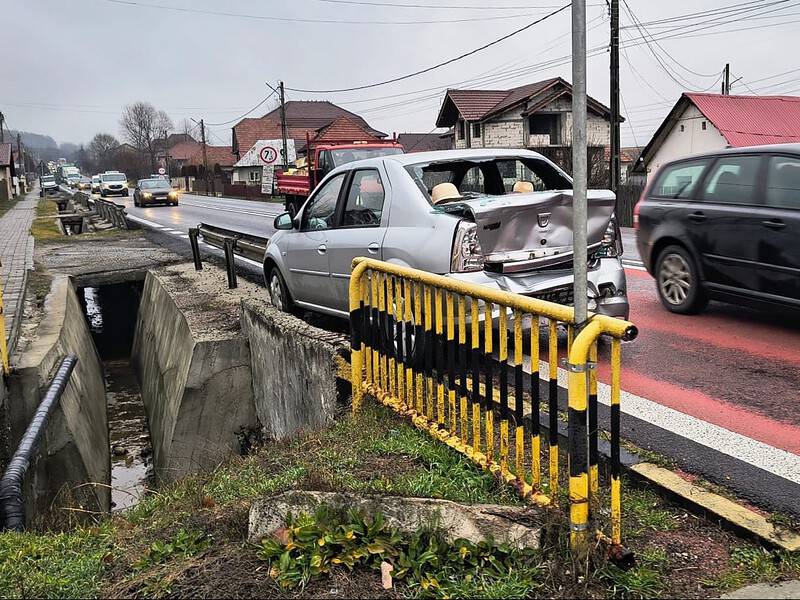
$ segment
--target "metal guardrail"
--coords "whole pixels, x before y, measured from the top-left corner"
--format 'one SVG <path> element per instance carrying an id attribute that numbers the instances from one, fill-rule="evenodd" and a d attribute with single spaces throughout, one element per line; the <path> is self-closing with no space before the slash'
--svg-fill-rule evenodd
<path id="1" fill-rule="evenodd" d="M 128 230 L 128 225 L 125 217 L 126 213 L 126 207 L 104 199 L 94 199 L 95 210 L 101 217 L 119 229 Z"/>
<path id="2" fill-rule="evenodd" d="M 0 529 L 23 531 L 25 518 L 22 487 L 25 476 L 33 458 L 52 412 L 59 402 L 78 360 L 73 353 L 63 359 L 56 373 L 23 436 L 0 481 L 0 510 L 2 517 Z"/>
<path id="3" fill-rule="evenodd" d="M 206 224 L 201 222 L 198 226 L 199 233 L 207 244 L 225 250 L 225 240 L 230 239 L 234 241 L 233 248 L 233 253 L 242 257 L 261 263 L 263 261 L 268 239 L 257 236 Z"/>
<path id="4" fill-rule="evenodd" d="M 559 490 L 558 324 L 567 327 L 568 344 L 564 366 L 568 372 L 570 537 L 573 550 L 582 554 L 588 551 L 592 511 L 599 509 L 597 386 L 597 341 L 600 336 L 610 336 L 611 423 L 610 538 L 603 538 L 621 552 L 620 409 L 621 341 L 636 338 L 637 330 L 633 323 L 594 314 L 577 334 L 573 308 L 366 258 L 355 258 L 350 283 L 351 358 L 353 410 L 358 412 L 365 391 L 515 488 L 527 500 L 542 505 L 558 505 Z M 547 453 L 542 452 L 540 409 L 542 384 L 548 386 L 548 426 Z M 540 382 L 540 318 L 548 320 L 547 378 Z M 525 341 L 529 347 L 531 374 L 523 373 Z M 530 319 L 530 336 L 523 336 L 525 318 Z M 547 481 L 543 481 L 542 461 L 547 463 Z M 513 332 L 511 358 L 509 354 L 509 331 Z M 493 339 L 496 329 L 499 333 L 497 349 Z"/>

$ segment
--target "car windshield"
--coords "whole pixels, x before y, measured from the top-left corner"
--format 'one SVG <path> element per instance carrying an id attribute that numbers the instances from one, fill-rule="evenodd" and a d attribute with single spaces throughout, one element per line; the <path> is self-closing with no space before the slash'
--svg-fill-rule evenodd
<path id="1" fill-rule="evenodd" d="M 42 179 L 43 182 L 50 183 L 54 182 L 54 180 L 55 180 L 53 176 L 43 176 Z"/>
<path id="2" fill-rule="evenodd" d="M 169 190 L 171 189 L 165 180 L 155 179 L 148 179 L 140 182 L 140 189 L 164 189 Z"/>
<path id="3" fill-rule="evenodd" d="M 103 181 L 110 182 L 116 182 L 125 181 L 126 179 L 124 174 L 107 174 L 102 176 Z"/>
<path id="4" fill-rule="evenodd" d="M 433 188 L 440 184 L 447 183 L 455 185 L 459 195 L 447 199 L 452 200 L 470 199 L 481 196 L 502 195 L 514 193 L 566 189 L 572 189 L 572 184 L 568 177 L 556 167 L 542 159 L 530 157 L 496 157 L 484 159 L 464 159 L 441 161 L 435 161 L 406 166 L 407 171 L 428 200 L 432 202 Z"/>
<path id="5" fill-rule="evenodd" d="M 358 148 L 334 150 L 330 151 L 335 166 L 340 166 L 355 161 L 391 155 L 402 154 L 403 150 L 397 147 L 388 147 L 384 148 Z"/>

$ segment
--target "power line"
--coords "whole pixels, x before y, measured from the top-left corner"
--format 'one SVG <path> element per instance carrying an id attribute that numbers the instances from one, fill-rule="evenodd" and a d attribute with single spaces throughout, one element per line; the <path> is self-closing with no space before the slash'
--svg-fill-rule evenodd
<path id="1" fill-rule="evenodd" d="M 321 24 L 350 25 L 409 25 L 432 24 L 445 24 L 494 20 L 516 19 L 533 16 L 538 13 L 532 13 L 468 18 L 400 21 L 360 20 L 319 19 L 238 13 L 195 8 L 186 8 L 167 5 L 142 2 L 134 0 L 102 0 L 109 3 L 140 8 L 149 8 L 184 13 L 199 14 L 237 18 L 283 22 Z"/>
<path id="2" fill-rule="evenodd" d="M 227 125 L 240 120 L 250 114 L 266 102 L 269 98 L 275 94 L 274 90 L 264 98 L 255 106 L 245 113 L 231 120 L 219 123 L 206 123 L 207 126 L 222 126 Z"/>
<path id="3" fill-rule="evenodd" d="M 528 5 L 516 6 L 479 6 L 457 5 L 427 4 L 407 4 L 388 2 L 376 2 L 361 0 L 317 0 L 315 1 L 335 4 L 358 5 L 368 6 L 398 8 L 448 9 L 471 10 L 529 10 L 533 8 L 542 9 L 549 9 L 558 8 L 559 5 L 532 6 Z M 593 5 L 598 6 L 601 4 L 594 4 Z"/>
<path id="4" fill-rule="evenodd" d="M 544 21 L 569 8 L 572 4 L 567 4 L 512 32 L 479 47 L 458 56 L 434 65 L 408 74 L 380 82 L 347 88 L 343 88 L 327 90 L 311 90 L 295 88 L 285 88 L 288 90 L 303 93 L 336 93 L 361 90 L 385 85 L 408 79 L 423 74 L 453 63 L 480 52 L 520 33 Z"/>

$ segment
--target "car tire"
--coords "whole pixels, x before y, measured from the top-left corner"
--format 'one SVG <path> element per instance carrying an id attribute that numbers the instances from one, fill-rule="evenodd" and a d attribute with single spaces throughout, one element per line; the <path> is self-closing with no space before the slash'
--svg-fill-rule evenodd
<path id="1" fill-rule="evenodd" d="M 658 294 L 663 306 L 671 312 L 678 314 L 696 314 L 704 309 L 708 301 L 706 292 L 700 280 L 698 267 L 696 261 L 683 246 L 671 245 L 662 250 L 657 259 L 654 272 Z"/>
<path id="2" fill-rule="evenodd" d="M 281 273 L 278 267 L 273 266 L 268 275 L 267 286 L 272 304 L 280 311 L 288 313 L 292 313 L 294 307 L 285 282 Z"/>

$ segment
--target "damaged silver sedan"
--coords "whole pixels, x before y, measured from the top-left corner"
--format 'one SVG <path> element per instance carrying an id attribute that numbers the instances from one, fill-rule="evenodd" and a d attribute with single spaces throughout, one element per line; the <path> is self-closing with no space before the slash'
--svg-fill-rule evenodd
<path id="1" fill-rule="evenodd" d="M 264 274 L 273 304 L 286 311 L 298 307 L 343 317 L 348 317 L 348 288 L 352 258 L 366 256 L 512 292 L 565 304 L 573 303 L 572 246 L 572 181 L 562 170 L 538 153 L 523 150 L 473 149 L 388 156 L 350 163 L 333 171 L 323 180 L 293 220 L 287 212 L 275 219 L 276 234 L 269 240 L 264 261 Z M 620 259 L 622 245 L 613 214 L 615 197 L 611 191 L 590 190 L 588 194 L 589 286 L 589 310 L 626 319 L 629 313 L 625 275 Z"/>

